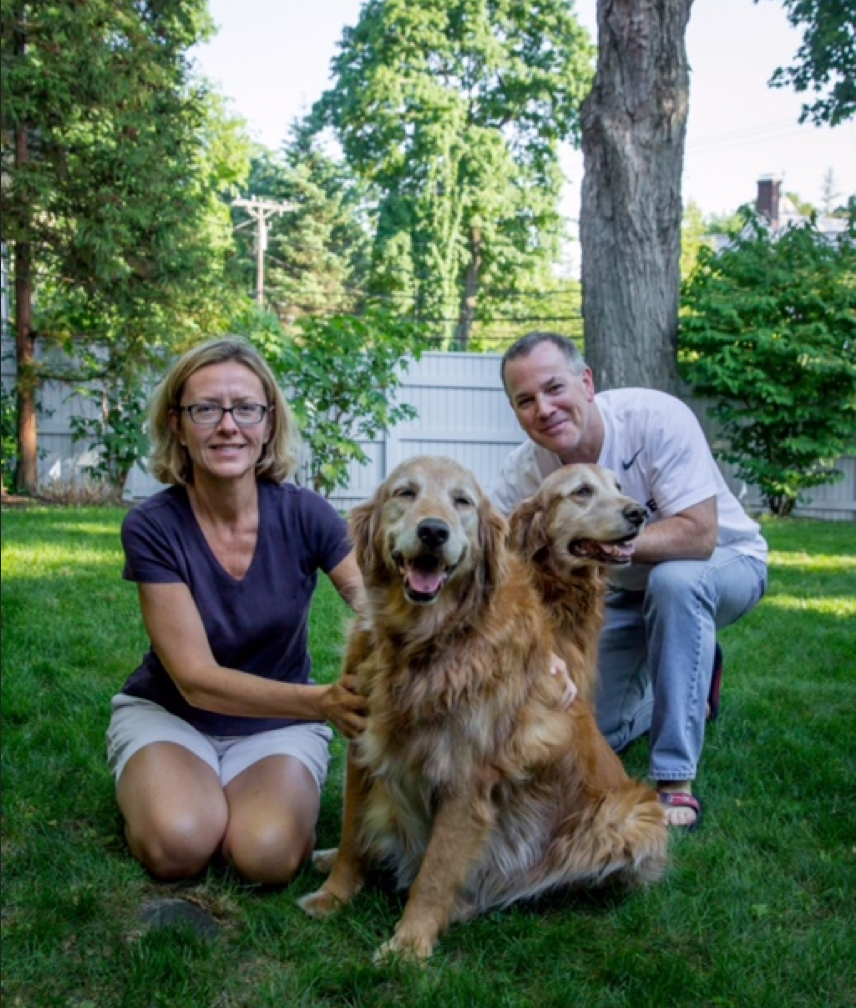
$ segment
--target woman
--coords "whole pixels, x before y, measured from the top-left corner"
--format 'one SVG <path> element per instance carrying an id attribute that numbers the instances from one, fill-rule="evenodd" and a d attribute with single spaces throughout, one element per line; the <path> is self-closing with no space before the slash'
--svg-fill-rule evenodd
<path id="1" fill-rule="evenodd" d="M 343 598 L 352 605 L 361 588 L 361 578 L 347 536 L 347 524 L 319 494 L 284 481 L 295 472 L 298 447 L 295 423 L 267 364 L 248 343 L 228 337 L 191 349 L 175 363 L 153 396 L 150 411 L 152 474 L 170 486 L 129 511 L 122 528 L 126 579 L 135 581 L 151 648 L 115 698 L 108 734 L 108 754 L 131 853 L 158 879 L 178 879 L 196 875 L 221 853 L 246 880 L 263 883 L 288 883 L 311 852 L 329 756 L 330 722 L 348 738 L 360 733 L 365 705 L 348 683 L 312 685 L 307 641 L 309 608 L 319 569 L 327 574 Z"/>

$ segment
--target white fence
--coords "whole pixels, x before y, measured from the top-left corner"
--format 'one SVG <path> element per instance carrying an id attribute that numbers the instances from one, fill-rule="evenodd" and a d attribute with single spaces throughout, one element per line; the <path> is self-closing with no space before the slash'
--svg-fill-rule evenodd
<path id="1" fill-rule="evenodd" d="M 469 467 L 486 487 L 494 481 L 506 455 L 524 436 L 507 402 L 499 378 L 499 355 L 489 354 L 428 352 L 405 372 L 397 397 L 417 410 L 416 420 L 401 422 L 376 442 L 363 444 L 370 461 L 365 466 L 351 465 L 348 488 L 331 496 L 334 503 L 344 510 L 367 498 L 398 462 L 417 454 L 448 455 Z M 41 480 L 70 479 L 84 471 L 93 459 L 71 437 L 70 418 L 93 410 L 93 404 L 68 394 L 66 389 L 56 386 L 46 388 L 41 396 L 40 443 L 43 454 L 39 464 Z M 839 482 L 813 489 L 810 500 L 796 511 L 797 515 L 830 519 L 856 520 L 856 457 L 849 456 L 837 461 L 845 476 Z M 144 499 L 160 487 L 142 468 L 133 469 L 126 490 L 127 500 Z M 763 507 L 756 490 L 736 479 L 727 464 L 721 468 L 731 488 L 751 511 Z M 688 399 L 715 449 L 717 439 L 704 402 Z"/>

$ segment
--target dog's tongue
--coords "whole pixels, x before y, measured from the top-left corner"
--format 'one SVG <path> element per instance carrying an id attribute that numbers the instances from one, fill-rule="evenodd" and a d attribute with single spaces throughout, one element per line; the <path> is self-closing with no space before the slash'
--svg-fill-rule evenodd
<path id="1" fill-rule="evenodd" d="M 614 556 L 623 559 L 628 559 L 632 557 L 634 552 L 633 545 L 629 543 L 621 542 L 612 544 L 606 548 L 609 553 Z"/>
<path id="2" fill-rule="evenodd" d="M 411 567 L 407 572 L 407 577 L 408 583 L 412 590 L 421 594 L 434 594 L 439 591 L 442 584 L 443 578 L 442 572 L 425 572 Z"/>
<path id="3" fill-rule="evenodd" d="M 634 551 L 632 541 L 620 541 L 612 543 L 602 543 L 591 540 L 579 540 L 576 545 L 576 551 L 578 555 L 591 557 L 608 556 L 616 560 L 623 560 L 631 558 Z"/>

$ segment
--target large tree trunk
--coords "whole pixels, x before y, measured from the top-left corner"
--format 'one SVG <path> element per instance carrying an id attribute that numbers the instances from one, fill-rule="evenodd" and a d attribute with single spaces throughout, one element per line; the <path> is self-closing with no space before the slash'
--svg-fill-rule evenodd
<path id="1" fill-rule="evenodd" d="M 34 493 L 38 483 L 38 442 L 35 397 L 36 374 L 35 363 L 35 340 L 32 328 L 32 270 L 30 242 L 18 240 L 15 244 L 14 252 L 15 292 L 16 369 L 18 417 L 18 461 L 16 477 L 16 487 L 19 492 Z M 27 128 L 19 127 L 16 133 L 15 167 L 26 165 L 28 158 Z"/>
<path id="2" fill-rule="evenodd" d="M 685 36 L 692 0 L 598 0 L 598 62 L 594 86 L 581 111 L 584 164 L 580 215 L 581 271 L 586 356 L 600 388 L 634 385 L 673 391 L 677 388 L 677 329 L 680 279 L 681 181 L 689 89 Z"/>

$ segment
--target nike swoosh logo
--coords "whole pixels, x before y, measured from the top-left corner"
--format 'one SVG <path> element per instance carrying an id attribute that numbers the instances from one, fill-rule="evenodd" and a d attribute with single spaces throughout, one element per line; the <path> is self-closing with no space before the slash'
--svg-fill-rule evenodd
<path id="1" fill-rule="evenodd" d="M 629 470 L 643 450 L 641 447 L 630 459 L 629 461 L 622 461 L 622 469 L 625 471 Z"/>

